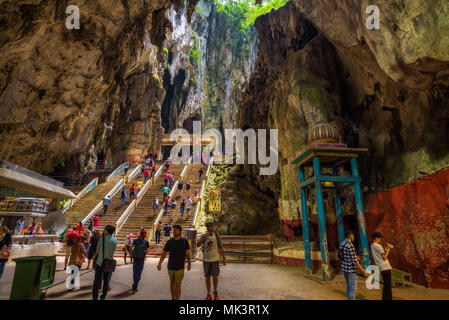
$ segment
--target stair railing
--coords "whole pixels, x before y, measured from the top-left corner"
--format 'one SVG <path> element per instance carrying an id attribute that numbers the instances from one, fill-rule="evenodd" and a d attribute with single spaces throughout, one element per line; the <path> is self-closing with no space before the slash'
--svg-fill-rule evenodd
<path id="1" fill-rule="evenodd" d="M 118 174 L 124 170 L 124 166 L 126 165 L 126 162 L 125 162 L 120 165 L 107 177 L 106 178 L 105 182 L 107 183 L 108 182 L 113 178 L 118 175 Z"/>
<path id="2" fill-rule="evenodd" d="M 136 198 L 131 203 L 125 211 L 116 222 L 116 229 L 115 234 L 117 235 L 122 226 L 125 224 L 128 218 L 138 205 L 142 199 L 144 195 L 151 185 L 152 183 L 151 179 L 149 179 L 142 188 Z M 159 176 L 162 171 L 164 165 L 160 165 L 159 169 L 156 172 L 154 176 L 155 178 Z"/>
<path id="3" fill-rule="evenodd" d="M 200 197 L 196 207 L 195 214 L 193 219 L 192 228 L 196 229 L 199 221 L 198 219 L 202 216 L 203 212 L 204 197 L 206 186 L 207 183 L 210 175 L 210 170 L 213 164 L 214 157 L 212 156 L 209 162 L 208 169 L 207 169 L 205 178 L 201 186 Z"/>
<path id="4" fill-rule="evenodd" d="M 98 177 L 96 177 L 77 194 L 77 198 L 72 199 L 68 200 L 64 206 L 60 211 L 61 214 L 63 214 L 70 208 L 74 205 L 75 205 L 77 201 L 98 185 Z"/>
<path id="5" fill-rule="evenodd" d="M 99 202 L 88 214 L 82 221 L 83 226 L 88 221 L 102 208 L 103 203 L 103 199 L 99 201 Z M 117 182 L 117 183 L 108 193 L 109 197 L 112 199 L 117 192 L 124 186 L 124 177 Z"/>
<path id="6" fill-rule="evenodd" d="M 153 227 L 148 234 L 148 240 L 151 244 L 151 242 L 153 235 L 155 229 L 160 220 L 161 220 L 164 210 L 163 206 L 158 215 L 154 223 L 153 222 Z M 189 160 L 187 163 L 184 167 L 180 175 L 180 178 L 183 178 L 186 172 L 192 161 L 192 157 L 191 156 Z M 173 186 L 168 196 L 171 199 L 176 191 L 179 179 L 178 179 Z"/>

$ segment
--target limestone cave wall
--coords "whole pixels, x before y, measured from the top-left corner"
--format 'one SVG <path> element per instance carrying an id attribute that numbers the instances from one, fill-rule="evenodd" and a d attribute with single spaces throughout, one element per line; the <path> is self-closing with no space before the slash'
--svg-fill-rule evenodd
<path id="1" fill-rule="evenodd" d="M 238 125 L 243 128 L 275 128 L 279 130 L 279 172 L 272 176 L 259 176 L 257 165 L 245 165 L 245 174 L 255 182 L 260 190 L 278 202 L 279 219 L 298 220 L 300 198 L 297 168 L 290 164 L 296 154 L 306 146 L 309 129 L 320 121 L 326 121 L 335 128 L 342 142 L 354 147 L 369 148 L 369 155 L 360 158 L 368 231 L 378 230 L 386 234 L 388 240 L 396 245 L 391 258 L 398 268 L 410 271 L 418 282 L 429 286 L 449 288 L 448 271 L 449 228 L 445 192 L 447 184 L 440 182 L 434 186 L 445 195 L 434 201 L 431 210 L 426 204 L 429 199 L 417 196 L 425 189 L 407 187 L 408 197 L 394 197 L 387 210 L 371 199 L 379 199 L 380 192 L 389 192 L 416 180 L 427 179 L 428 175 L 449 165 L 449 144 L 448 136 L 449 112 L 449 61 L 448 6 L 446 1 L 377 1 L 380 11 L 381 24 L 379 30 L 368 30 L 365 25 L 367 1 L 304 1 L 294 0 L 278 10 L 257 18 L 256 25 L 259 35 L 259 48 L 255 69 L 239 105 Z M 329 232 L 335 236 L 335 216 L 332 195 L 326 201 L 326 216 Z M 353 215 L 353 194 L 349 189 L 343 196 L 345 216 Z M 309 201 L 312 223 L 316 217 L 313 201 Z M 426 220 L 427 227 L 417 227 Z M 419 221 L 411 217 L 422 216 Z"/>
<path id="2" fill-rule="evenodd" d="M 98 0 L 92 1 L 79 0 L 70 2 L 65 0 L 17 1 L 1 0 L 0 5 L 0 121 L 1 158 L 42 173 L 49 173 L 60 160 L 74 168 L 73 172 L 95 166 L 97 154 L 101 153 L 116 163 L 134 155 L 140 156 L 158 145 L 163 131 L 161 124 L 161 106 L 165 96 L 162 79 L 166 57 L 162 49 L 167 33 L 174 29 L 166 12 L 171 8 L 176 11 L 185 4 L 183 0 L 121 1 Z M 65 11 L 68 5 L 77 5 L 80 10 L 80 29 L 67 29 L 65 23 L 68 16 Z M 197 1 L 188 1 L 186 13 L 189 23 Z"/>

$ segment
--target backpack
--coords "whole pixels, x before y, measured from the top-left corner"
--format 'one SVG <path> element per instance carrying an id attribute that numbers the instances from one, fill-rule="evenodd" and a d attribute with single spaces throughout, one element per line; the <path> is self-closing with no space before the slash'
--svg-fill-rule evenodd
<path id="1" fill-rule="evenodd" d="M 147 241 L 143 239 L 137 239 L 134 243 L 133 258 L 138 259 L 144 258 L 145 257 L 145 253 Z"/>
<path id="2" fill-rule="evenodd" d="M 70 235 L 69 239 L 67 241 L 66 245 L 69 246 L 73 246 L 75 241 L 74 240 L 74 235 Z"/>
<path id="3" fill-rule="evenodd" d="M 215 236 L 217 241 L 217 249 L 221 249 L 219 248 L 222 247 L 222 243 L 220 238 L 218 234 L 214 231 Z M 203 253 L 205 250 L 205 244 L 203 244 L 202 249 Z"/>

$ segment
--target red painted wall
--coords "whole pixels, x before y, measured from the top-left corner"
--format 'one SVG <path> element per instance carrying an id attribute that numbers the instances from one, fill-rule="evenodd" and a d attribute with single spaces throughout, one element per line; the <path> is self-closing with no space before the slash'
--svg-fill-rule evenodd
<path id="1" fill-rule="evenodd" d="M 442 288 L 449 289 L 449 167 L 413 182 L 395 187 L 387 191 L 372 194 L 368 196 L 365 208 L 367 227 L 369 236 L 375 231 L 380 231 L 385 237 L 384 241 L 391 242 L 395 246 L 390 253 L 389 259 L 393 267 L 410 272 L 413 281 L 434 288 Z M 371 244 L 371 235 L 369 240 Z"/>

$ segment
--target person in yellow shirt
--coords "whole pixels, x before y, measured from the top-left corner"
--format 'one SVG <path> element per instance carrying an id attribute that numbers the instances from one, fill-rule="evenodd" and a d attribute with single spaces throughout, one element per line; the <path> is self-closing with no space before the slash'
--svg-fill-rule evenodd
<path id="1" fill-rule="evenodd" d="M 138 181 L 136 185 L 136 194 L 138 194 L 140 190 L 141 190 L 143 186 L 143 182 L 142 181 Z"/>

